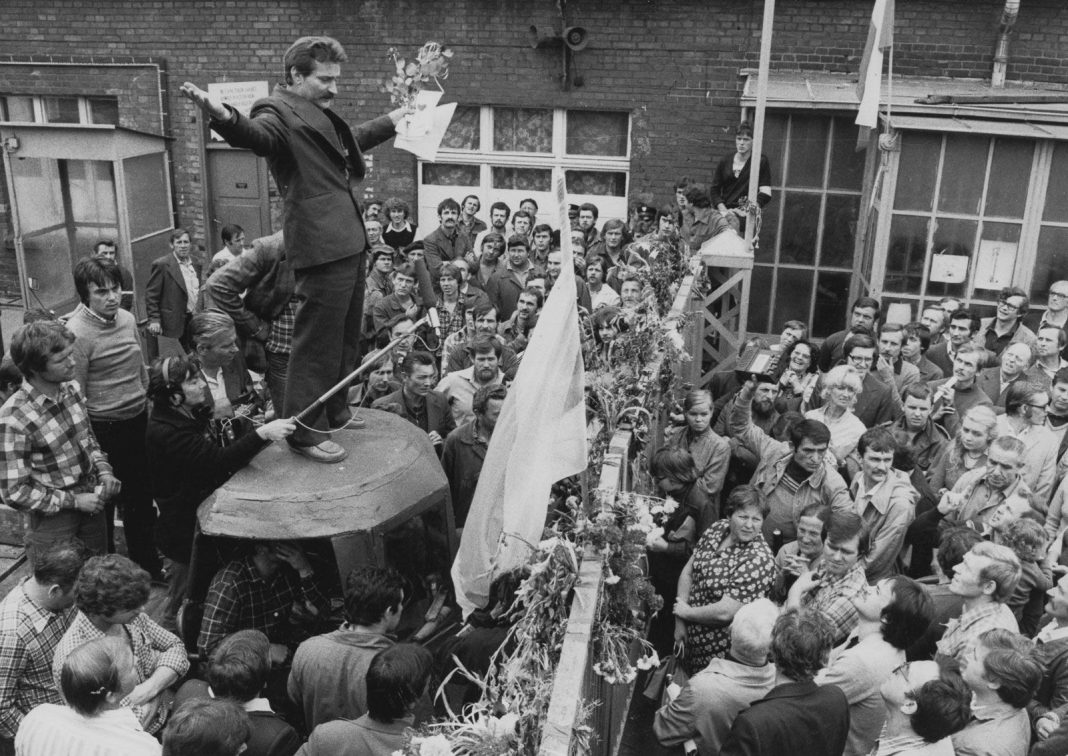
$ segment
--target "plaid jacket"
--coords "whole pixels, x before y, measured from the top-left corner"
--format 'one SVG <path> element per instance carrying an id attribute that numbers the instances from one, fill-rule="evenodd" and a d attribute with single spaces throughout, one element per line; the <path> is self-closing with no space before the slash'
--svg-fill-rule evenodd
<path id="1" fill-rule="evenodd" d="M 74 507 L 74 494 L 92 491 L 97 476 L 113 471 L 91 430 L 85 401 L 76 382 L 62 383 L 56 401 L 42 393 L 25 381 L 0 409 L 0 498 L 12 508 L 50 514 Z"/>
<path id="2" fill-rule="evenodd" d="M 37 605 L 29 598 L 20 583 L 0 603 L 0 738 L 13 739 L 24 716 L 35 707 L 43 703 L 62 704 L 62 699 L 53 680 L 52 665 L 54 653 L 77 611 L 72 607 L 59 612 L 52 612 Z"/>

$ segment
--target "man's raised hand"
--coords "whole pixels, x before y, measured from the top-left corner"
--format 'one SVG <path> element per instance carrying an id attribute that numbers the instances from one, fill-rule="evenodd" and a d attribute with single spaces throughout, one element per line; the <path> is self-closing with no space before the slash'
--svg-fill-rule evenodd
<path id="1" fill-rule="evenodd" d="M 229 115 L 229 111 L 225 105 L 219 100 L 190 82 L 185 82 L 180 88 L 180 93 L 195 104 L 211 117 L 217 120 L 225 120 Z"/>

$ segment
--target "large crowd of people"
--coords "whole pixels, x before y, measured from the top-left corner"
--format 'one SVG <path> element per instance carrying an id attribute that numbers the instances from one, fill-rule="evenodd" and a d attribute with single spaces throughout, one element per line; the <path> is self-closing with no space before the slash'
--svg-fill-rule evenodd
<path id="1" fill-rule="evenodd" d="M 710 185 L 682 179 L 666 205 L 633 202 L 627 218 L 602 218 L 596 204 L 571 205 L 568 228 L 554 228 L 534 199 L 492 203 L 484 221 L 478 196 L 444 199 L 437 207 L 437 228 L 420 238 L 408 201 L 396 197 L 349 208 L 349 178 L 363 175 L 362 150 L 384 141 L 402 114 L 396 112 L 351 131 L 329 108 L 344 52 L 329 38 L 304 38 L 286 53 L 287 85 L 245 117 L 189 84 L 183 89 L 225 138 L 267 157 L 288 206 L 285 230 L 249 242 L 237 224 L 222 228 L 222 250 L 199 260 L 190 232 L 177 228 L 141 292 L 115 260 L 115 241 L 102 239 L 72 271 L 80 303 L 72 313 L 29 312 L 0 368 L 0 499 L 24 515 L 31 574 L 0 601 L 0 754 L 391 754 L 404 745 L 406 730 L 434 714 L 433 690 L 454 658 L 483 672 L 505 633 L 510 580 L 497 581 L 494 596 L 439 653 L 397 639 L 415 585 L 390 565 L 367 566 L 329 577 L 307 543 L 247 541 L 226 552 L 195 611 L 189 611 L 198 504 L 274 441 L 317 463 L 338 463 L 348 452 L 331 434 L 365 425 L 361 407 L 394 413 L 418 428 L 436 451 L 450 490 L 454 527 L 463 529 L 500 411 L 563 262 L 562 243 L 572 248 L 585 358 L 589 371 L 612 371 L 615 341 L 650 310 L 650 243 L 663 242 L 683 261 L 717 233 L 737 233 L 770 196 L 770 165 L 761 160 L 758 198 L 746 199 L 753 132 L 743 123 Z M 774 355 L 766 373 L 722 371 L 677 400 L 661 445 L 649 452 L 647 474 L 666 514 L 661 532 L 647 544 L 649 575 L 666 606 L 651 621 L 649 641 L 690 678 L 671 687 L 652 727 L 662 743 L 706 754 L 1068 755 L 1068 555 L 1064 554 L 1068 488 L 1068 281 L 1057 281 L 1044 311 L 1031 311 L 1026 291 L 1004 288 L 994 317 L 979 318 L 958 298 L 929 305 L 914 323 L 887 323 L 879 300 L 863 296 L 851 304 L 849 327 L 816 342 L 804 321 L 787 321 L 778 340 L 750 339 L 745 349 Z M 365 353 L 363 378 L 300 422 L 294 416 L 360 362 Z M 299 118 L 320 120 L 342 149 L 286 137 Z M 327 175 L 321 208 L 306 207 L 314 176 Z"/>

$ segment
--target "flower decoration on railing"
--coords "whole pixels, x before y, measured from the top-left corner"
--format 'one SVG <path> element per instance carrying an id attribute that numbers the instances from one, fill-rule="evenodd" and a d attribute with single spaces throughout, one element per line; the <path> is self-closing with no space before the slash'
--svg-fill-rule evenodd
<path id="1" fill-rule="evenodd" d="M 600 603 L 593 641 L 596 661 L 592 669 L 610 684 L 632 682 L 639 671 L 659 667 L 659 658 L 644 637 L 647 618 L 662 608 L 663 600 L 655 591 L 644 567 L 647 543 L 659 529 L 661 533 L 666 516 L 678 506 L 676 502 L 629 492 L 596 491 L 594 500 L 600 511 L 596 516 L 581 523 L 576 532 L 580 543 L 592 546 L 604 556 L 605 589 Z M 637 663 L 631 663 L 632 651 L 636 645 L 638 649 Z"/>
<path id="2" fill-rule="evenodd" d="M 390 48 L 386 53 L 395 65 L 395 72 L 384 79 L 381 88 L 382 92 L 390 94 L 393 105 L 410 109 L 414 107 L 416 96 L 432 82 L 441 90 L 440 81 L 447 79 L 449 71 L 449 64 L 453 54 L 452 49 L 430 40 L 419 49 L 413 59 L 402 58 L 395 48 Z"/>

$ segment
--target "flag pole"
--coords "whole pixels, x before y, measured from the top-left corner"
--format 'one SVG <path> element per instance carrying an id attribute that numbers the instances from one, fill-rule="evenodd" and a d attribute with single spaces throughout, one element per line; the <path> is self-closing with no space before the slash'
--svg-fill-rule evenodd
<path id="1" fill-rule="evenodd" d="M 775 0 L 764 0 L 764 9 L 761 38 L 757 88 L 757 99 L 753 129 L 753 149 L 751 154 L 748 196 L 749 201 L 755 203 L 758 195 L 765 117 L 775 5 Z M 752 255 L 753 249 L 754 218 L 750 216 L 747 220 L 745 234 L 746 247 Z M 742 313 L 746 312 L 743 306 Z"/>

